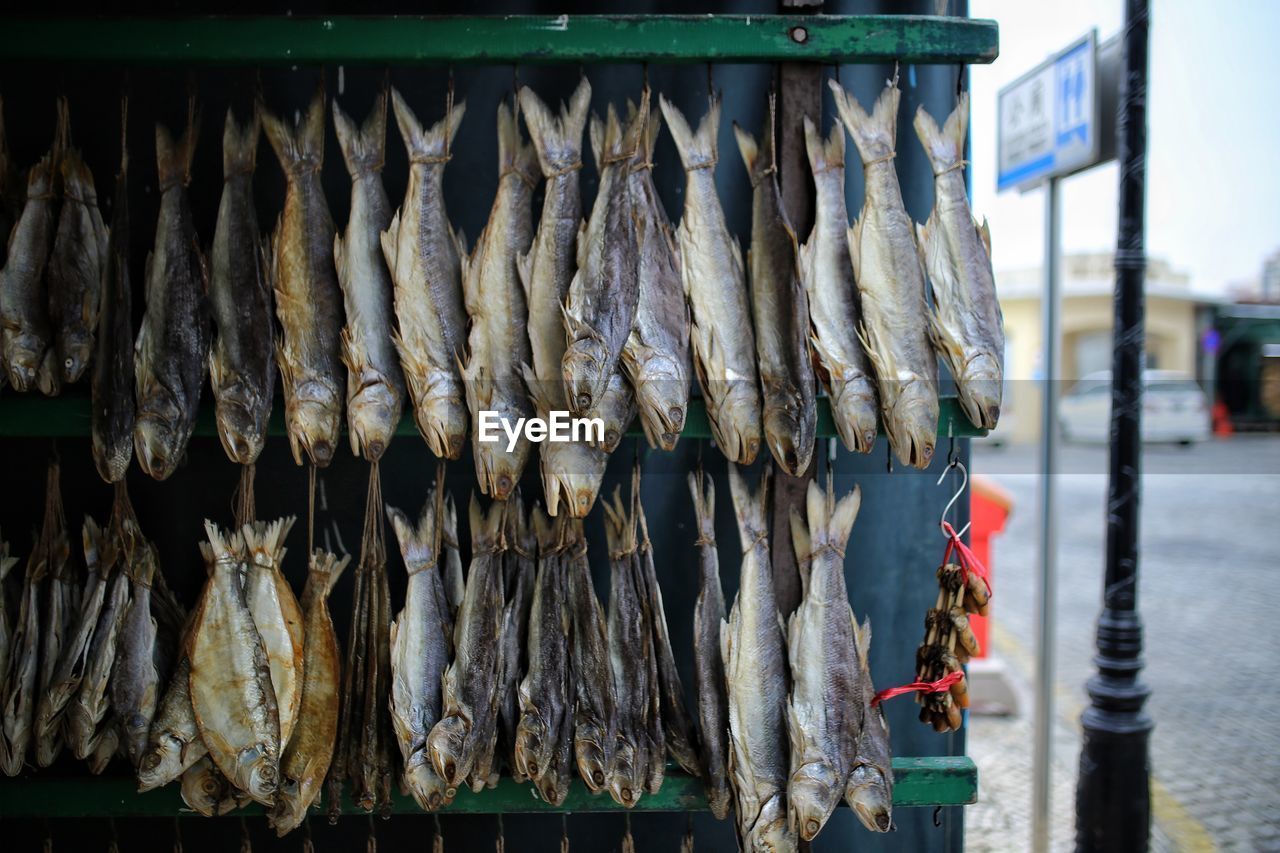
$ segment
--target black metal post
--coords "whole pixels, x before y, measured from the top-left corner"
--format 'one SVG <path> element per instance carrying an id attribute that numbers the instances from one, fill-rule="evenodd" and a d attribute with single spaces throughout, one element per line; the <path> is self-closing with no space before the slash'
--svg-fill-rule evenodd
<path id="1" fill-rule="evenodd" d="M 1115 853 L 1148 850 L 1150 809 L 1148 742 L 1153 723 L 1142 709 L 1150 691 L 1138 678 L 1142 666 L 1142 625 L 1137 608 L 1141 441 L 1142 359 L 1144 342 L 1145 214 L 1145 164 L 1147 149 L 1147 94 L 1149 14 L 1148 0 L 1126 0 L 1117 130 L 1120 171 L 1116 277 L 1106 561 L 1102 609 L 1097 628 L 1097 674 L 1087 682 L 1091 703 L 1081 719 L 1084 733 L 1077 786 L 1076 850 Z"/>

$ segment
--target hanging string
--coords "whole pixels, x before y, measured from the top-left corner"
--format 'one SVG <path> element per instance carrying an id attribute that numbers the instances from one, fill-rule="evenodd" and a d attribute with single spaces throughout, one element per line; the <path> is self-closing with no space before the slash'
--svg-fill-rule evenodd
<path id="1" fill-rule="evenodd" d="M 314 853 L 314 846 L 312 838 L 310 821 L 310 817 L 308 814 L 303 821 L 303 834 L 302 853 Z"/>
<path id="2" fill-rule="evenodd" d="M 244 817 L 240 817 L 240 853 L 252 853 L 252 846 L 247 822 Z"/>
<path id="3" fill-rule="evenodd" d="M 454 105 L 455 93 L 454 69 L 451 63 L 448 67 L 448 76 L 446 97 L 445 132 L 444 161 L 448 161 L 450 157 L 451 138 L 453 134 L 452 121 L 452 114 Z"/>
<path id="4" fill-rule="evenodd" d="M 256 520 L 256 509 L 255 486 L 256 465 L 251 463 L 241 466 L 239 482 L 233 496 L 233 514 L 237 529 L 242 528 L 246 525 Z"/>
<path id="5" fill-rule="evenodd" d="M 560 848 L 560 853 L 570 853 L 570 842 L 568 833 L 567 818 L 567 813 L 561 813 L 562 832 L 562 836 Z"/>
<path id="6" fill-rule="evenodd" d="M 624 835 L 621 846 L 621 853 L 636 853 L 634 839 L 631 832 L 631 816 L 629 812 L 624 812 Z"/>
<path id="7" fill-rule="evenodd" d="M 961 540 L 960 536 L 948 521 L 942 523 L 943 532 L 949 541 L 941 565 L 945 565 L 954 553 L 960 566 L 962 580 L 967 584 L 971 573 L 979 577 L 986 583 L 988 590 L 991 590 L 989 571 L 972 550 Z"/>
<path id="8" fill-rule="evenodd" d="M 367 853 L 377 853 L 377 846 L 376 829 L 372 814 L 368 819 L 368 835 L 366 849 Z"/>
<path id="9" fill-rule="evenodd" d="M 913 682 L 908 684 L 879 691 L 872 700 L 871 705 L 875 706 L 886 700 L 909 693 L 918 692 L 926 694 L 942 693 L 948 691 L 954 685 L 964 679 L 964 670 L 956 670 L 933 682 Z"/>
<path id="10" fill-rule="evenodd" d="M 440 818 L 438 814 L 433 814 L 434 824 L 434 836 L 432 848 L 432 853 L 444 853 L 444 842 Z"/>
<path id="11" fill-rule="evenodd" d="M 497 816 L 497 836 L 495 842 L 495 853 L 505 853 L 505 837 L 503 816 L 500 812 Z"/>
<path id="12" fill-rule="evenodd" d="M 173 821 L 173 834 L 174 838 L 173 847 L 173 853 L 184 853 L 183 848 L 183 844 L 181 834 L 181 826 L 180 819 L 175 817 Z"/>

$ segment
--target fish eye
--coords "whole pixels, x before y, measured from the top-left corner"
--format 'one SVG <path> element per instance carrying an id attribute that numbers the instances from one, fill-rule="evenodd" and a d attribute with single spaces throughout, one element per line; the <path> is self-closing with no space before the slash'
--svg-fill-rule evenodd
<path id="1" fill-rule="evenodd" d="M 813 819 L 809 819 L 806 823 L 805 827 L 807 836 L 811 838 L 817 834 L 820 828 L 817 821 Z"/>
<path id="2" fill-rule="evenodd" d="M 68 356 L 64 361 L 64 367 L 68 370 L 72 369 L 74 365 L 74 359 Z"/>
<path id="3" fill-rule="evenodd" d="M 600 787 L 605 782 L 603 773 L 599 770 L 594 770 L 592 773 L 592 779 L 595 784 Z"/>
<path id="4" fill-rule="evenodd" d="M 589 409 L 593 400 L 589 393 L 578 394 L 575 400 L 576 404 L 580 411 L 584 411 Z"/>

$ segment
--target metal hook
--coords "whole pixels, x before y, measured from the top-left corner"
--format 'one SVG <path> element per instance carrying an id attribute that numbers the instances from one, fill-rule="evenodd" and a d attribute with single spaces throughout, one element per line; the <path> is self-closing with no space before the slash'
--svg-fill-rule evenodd
<path id="1" fill-rule="evenodd" d="M 968 473 L 965 464 L 957 459 L 950 461 L 938 479 L 936 485 L 941 486 L 943 482 L 952 469 L 958 468 L 962 475 L 962 480 L 958 489 L 952 496 L 943 509 L 939 524 L 940 528 L 946 531 L 943 526 L 946 522 L 947 515 L 966 490 L 968 485 Z M 972 522 L 968 522 L 956 535 L 963 536 L 968 530 Z"/>

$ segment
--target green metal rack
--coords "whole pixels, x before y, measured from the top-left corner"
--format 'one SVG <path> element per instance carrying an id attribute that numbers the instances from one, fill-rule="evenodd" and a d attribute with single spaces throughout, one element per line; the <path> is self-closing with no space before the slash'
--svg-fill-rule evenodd
<path id="1" fill-rule="evenodd" d="M 0 63 L 23 62 L 124 65 L 196 65 L 500 63 L 842 63 L 967 64 L 992 62 L 998 56 L 998 29 L 995 21 L 932 16 L 722 15 L 584 15 L 576 16 L 436 17 L 410 16 L 374 17 L 32 18 L 8 21 L 0 29 Z M 54 776 L 39 773 L 0 782 L 0 817 L 147 817 L 195 814 L 184 807 L 175 786 L 139 795 L 131 778 Z M 894 758 L 894 799 L 897 806 L 963 805 L 977 801 L 977 768 L 967 756 Z M 0 399 L 0 437 L 87 437 L 90 433 L 88 398 L 78 395 L 49 399 L 5 393 Z M 591 796 L 577 780 L 563 806 L 554 809 L 536 798 L 531 788 L 504 777 L 496 788 L 478 794 L 462 791 L 446 813 L 583 812 L 621 810 L 608 796 Z M 639 811 L 693 811 L 707 808 L 700 781 L 672 768 L 659 794 L 640 799 Z M 953 397 L 942 399 L 939 436 L 970 437 L 985 434 L 970 423 Z M 711 435 L 702 400 L 691 400 L 683 436 L 705 438 Z M 835 436 L 827 399 L 819 400 L 819 436 Z M 212 408 L 204 407 L 195 434 L 215 436 Z M 412 799 L 396 795 L 393 812 L 419 813 Z M 276 409 L 270 434 L 284 435 L 282 412 Z M 406 417 L 398 433 L 414 434 L 413 421 Z M 349 801 L 343 811 L 357 811 Z"/>

